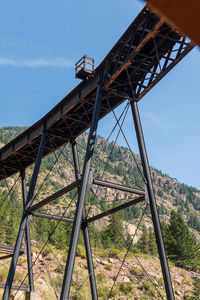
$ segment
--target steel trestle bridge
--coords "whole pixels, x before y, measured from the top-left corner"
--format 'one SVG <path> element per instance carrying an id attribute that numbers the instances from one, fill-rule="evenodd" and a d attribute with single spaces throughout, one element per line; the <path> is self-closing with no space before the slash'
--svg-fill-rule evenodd
<path id="1" fill-rule="evenodd" d="M 18 288 L 12 285 L 19 256 L 22 251 L 22 243 L 25 238 L 28 269 L 29 284 L 27 288 L 29 295 L 34 292 L 34 286 L 33 265 L 31 253 L 30 224 L 30 216 L 47 218 L 72 223 L 73 226 L 60 299 L 65 300 L 69 298 L 77 246 L 80 230 L 83 234 L 87 258 L 88 276 L 90 283 L 92 300 L 98 299 L 97 289 L 88 227 L 89 223 L 141 202 L 147 201 L 150 208 L 163 276 L 167 300 L 174 300 L 174 295 L 167 261 L 166 257 L 151 177 L 147 154 L 138 109 L 137 102 L 157 84 L 178 62 L 192 50 L 194 46 L 187 38 L 180 35 L 178 31 L 173 30 L 165 23 L 164 19 L 158 17 L 146 6 L 140 13 L 98 67 L 94 70 L 93 74 L 84 80 L 41 119 L 6 145 L 0 151 L 0 180 L 5 179 L 17 173 L 20 173 L 22 188 L 24 209 L 15 246 L 12 250 L 12 256 L 6 284 L 0 287 L 4 288 L 3 300 L 9 300 L 10 290 Z M 129 187 L 118 184 L 97 179 L 90 180 L 91 162 L 94 151 L 98 121 L 111 112 L 121 104 L 128 100 L 131 109 L 140 153 L 142 170 L 145 186 L 144 190 Z M 75 181 L 35 204 L 33 196 L 42 159 L 66 144 L 70 144 L 73 156 Z M 135 195 L 135 199 L 105 211 L 95 216 L 87 218 L 85 207 L 85 198 L 89 185 L 101 186 L 131 193 Z M 63 195 L 76 189 L 78 193 L 78 197 L 74 218 L 62 217 L 39 213 L 37 210 Z M 80 168 L 76 143 L 76 138 L 88 129 L 89 133 L 82 174 Z M 28 192 L 26 192 L 26 179 L 25 172 L 26 168 L 34 163 L 34 168 L 30 183 Z"/>

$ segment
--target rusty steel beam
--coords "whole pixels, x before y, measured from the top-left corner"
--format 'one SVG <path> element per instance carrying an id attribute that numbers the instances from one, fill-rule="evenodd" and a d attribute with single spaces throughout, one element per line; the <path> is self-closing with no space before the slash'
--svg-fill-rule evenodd
<path id="1" fill-rule="evenodd" d="M 135 50 L 133 50 L 127 61 L 123 64 L 111 78 L 105 85 L 105 88 L 108 88 L 111 84 L 121 73 L 123 71 L 129 67 L 132 63 L 132 61 L 134 58 L 141 50 L 149 40 L 156 36 L 157 33 L 160 28 L 163 24 L 164 23 L 164 19 L 162 17 L 161 20 L 157 23 L 152 32 L 149 32 L 137 47 Z"/>
<path id="2" fill-rule="evenodd" d="M 95 70 L 93 76 L 83 81 L 62 100 L 49 112 L 45 116 L 6 145 L 0 149 L 0 180 L 4 179 L 31 165 L 35 162 L 40 140 L 44 127 L 49 135 L 54 136 L 55 146 L 51 146 L 48 135 L 44 150 L 43 157 L 49 155 L 87 130 L 90 126 L 98 82 L 102 71 L 106 74 L 105 83 L 103 87 L 102 106 L 99 117 L 101 119 L 124 101 L 131 98 L 134 92 L 134 98 L 137 102 L 184 57 L 192 48 L 191 44 L 182 40 L 179 32 L 170 28 L 166 23 L 146 7 L 143 9 L 102 62 Z M 161 64 L 158 60 L 166 57 L 166 67 L 159 72 L 156 71 L 156 66 Z M 170 55 L 177 43 L 178 47 L 177 57 L 172 61 Z M 57 137 L 56 136 L 60 127 L 66 135 L 62 138 L 62 134 Z M 146 86 L 146 75 L 152 75 L 151 80 Z M 128 71 L 130 75 L 130 84 L 128 83 L 126 73 Z"/>
<path id="3" fill-rule="evenodd" d="M 192 43 L 190 43 L 190 44 L 186 49 L 186 50 L 181 53 L 179 57 L 170 64 L 169 67 L 166 68 L 164 72 L 160 72 L 162 73 L 146 87 L 137 97 L 137 102 L 153 88 L 168 72 L 182 59 L 191 51 L 194 47 Z"/>

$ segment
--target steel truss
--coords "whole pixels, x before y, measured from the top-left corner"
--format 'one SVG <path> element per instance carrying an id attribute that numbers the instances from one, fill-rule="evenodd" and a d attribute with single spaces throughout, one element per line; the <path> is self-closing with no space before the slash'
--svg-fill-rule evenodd
<path id="1" fill-rule="evenodd" d="M 81 82 L 75 89 L 60 102 L 44 117 L 0 150 L 1 165 L 0 172 L 0 179 L 3 179 L 16 173 L 34 163 L 36 159 L 41 137 L 43 133 L 44 128 L 48 129 L 48 135 L 44 149 L 43 156 L 46 156 L 77 137 L 89 128 L 92 117 L 98 84 L 102 71 L 105 75 L 105 80 L 102 95 L 102 104 L 99 116 L 100 120 L 102 118 L 127 99 L 134 98 L 137 102 L 147 93 L 183 58 L 191 51 L 194 46 L 189 40 L 181 36 L 178 32 L 173 30 L 146 7 L 145 7 L 130 26 L 96 70 L 93 77 Z"/>
<path id="2" fill-rule="evenodd" d="M 46 218 L 57 220 L 61 217 L 48 214 L 36 213 L 37 210 L 61 196 L 74 189 L 78 189 L 78 200 L 76 206 L 76 212 L 74 218 L 69 218 L 63 217 L 62 221 L 73 223 L 73 227 L 72 232 L 70 246 L 68 254 L 60 299 L 64 300 L 69 298 L 71 284 L 77 245 L 80 232 L 82 229 L 84 238 L 86 252 L 92 299 L 98 299 L 94 268 L 88 228 L 88 224 L 104 217 L 112 214 L 125 208 L 136 204 L 145 201 L 145 194 L 147 193 L 151 211 L 152 217 L 161 264 L 166 291 L 167 299 L 174 299 L 173 290 L 171 282 L 169 270 L 165 253 L 160 225 L 153 189 L 148 161 L 147 157 L 139 114 L 136 101 L 132 100 L 131 104 L 133 116 L 140 152 L 143 171 L 146 187 L 146 191 L 125 186 L 101 180 L 93 179 L 92 182 L 93 185 L 108 187 L 118 190 L 129 192 L 139 196 L 135 199 L 101 213 L 95 216 L 88 218 L 86 216 L 84 205 L 86 193 L 89 183 L 91 165 L 91 161 L 93 154 L 100 109 L 101 109 L 103 78 L 98 87 L 90 130 L 88 139 L 84 165 L 82 174 L 80 174 L 80 169 L 78 159 L 78 154 L 75 139 L 71 142 L 74 164 L 75 177 L 76 181 L 43 200 L 33 206 L 33 195 L 38 175 L 47 134 L 44 132 L 41 141 L 29 189 L 28 196 L 26 193 L 25 172 L 21 169 L 22 188 L 24 204 L 24 210 L 15 247 L 13 252 L 12 259 L 8 276 L 4 291 L 3 300 L 8 300 L 11 289 L 17 289 L 12 284 L 22 244 L 23 237 L 25 233 L 27 255 L 29 286 L 26 290 L 34 291 L 32 262 L 30 237 L 29 220 L 30 216 Z M 19 289 L 25 290 L 25 287 L 19 287 Z"/>
<path id="3" fill-rule="evenodd" d="M 15 246 L 12 254 L 12 258 L 2 300 L 8 300 L 11 289 L 17 289 L 13 285 L 13 280 L 24 237 L 25 239 L 28 269 L 29 286 L 27 288 L 30 293 L 34 291 L 33 265 L 31 254 L 30 229 L 29 225 L 31 216 L 45 218 L 72 223 L 73 226 L 60 299 L 65 300 L 69 299 L 70 290 L 78 240 L 81 230 L 83 234 L 87 258 L 88 276 L 90 283 L 92 300 L 97 300 L 98 296 L 89 233 L 88 224 L 109 215 L 135 204 L 149 200 L 151 213 L 161 265 L 167 298 L 169 300 L 173 300 L 174 296 L 162 235 L 147 155 L 137 103 L 144 95 L 176 65 L 193 47 L 190 42 L 171 29 L 160 19 L 145 7 L 134 22 L 122 37 L 96 71 L 95 76 L 82 84 L 65 99 L 52 111 L 44 118 L 0 151 L 1 159 L 0 179 L 6 178 L 20 171 L 24 209 Z M 91 162 L 94 151 L 98 121 L 127 99 L 129 100 L 139 148 L 142 166 L 142 172 L 145 184 L 145 190 L 137 189 L 106 181 L 90 178 Z M 75 176 L 75 181 L 58 191 L 37 203 L 33 205 L 36 184 L 41 163 L 43 157 L 53 152 L 66 143 L 71 143 Z M 94 185 L 111 188 L 137 195 L 135 199 L 91 217 L 87 217 L 85 210 L 85 200 L 87 189 Z M 78 193 L 75 214 L 73 218 L 36 212 L 37 210 L 65 194 L 76 189 Z M 76 138 L 88 128 L 90 128 L 82 175 L 80 169 L 76 144 Z M 25 169 L 35 161 L 35 165 L 28 191 L 26 193 Z M 27 289 L 22 286 L 18 289 Z"/>

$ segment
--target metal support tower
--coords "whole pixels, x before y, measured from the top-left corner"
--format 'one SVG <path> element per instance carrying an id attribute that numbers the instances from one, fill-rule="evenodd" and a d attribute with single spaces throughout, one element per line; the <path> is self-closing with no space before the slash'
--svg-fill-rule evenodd
<path id="1" fill-rule="evenodd" d="M 26 224 L 25 233 L 25 240 L 27 255 L 28 274 L 29 282 L 29 289 L 31 293 L 32 291 L 33 293 L 34 289 L 33 273 L 32 264 L 31 248 L 30 229 L 29 223 L 30 221 L 30 216 L 28 216 Z M 22 189 L 23 202 L 23 206 L 24 210 L 25 210 L 27 202 L 27 195 L 26 184 L 25 171 L 23 168 L 20 173 L 21 177 Z"/>
<path id="2" fill-rule="evenodd" d="M 151 176 L 147 153 L 143 133 L 142 127 L 139 114 L 137 103 L 136 101 L 132 101 L 131 104 L 132 112 L 135 128 L 141 159 L 143 169 L 144 177 L 145 177 L 147 190 L 149 201 L 153 224 L 158 248 L 163 275 L 165 286 L 167 297 L 168 300 L 174 300 L 174 296 L 172 284 L 167 260 L 164 245 L 161 228 L 157 207 L 154 192 Z"/>
<path id="3" fill-rule="evenodd" d="M 86 255 L 87 259 L 88 270 L 90 283 L 92 298 L 94 300 L 98 300 L 97 291 L 95 276 L 94 268 L 93 263 L 91 246 L 90 241 L 88 226 L 88 223 L 86 219 L 85 206 L 83 209 L 82 224 L 82 228 L 85 246 Z M 74 164 L 76 181 L 81 179 L 79 163 L 78 156 L 76 141 L 73 141 L 72 144 L 72 149 Z M 78 190 L 79 192 L 79 187 Z"/>
<path id="4" fill-rule="evenodd" d="M 29 282 L 28 291 L 34 290 L 31 254 L 30 231 L 29 227 L 30 215 L 44 218 L 73 223 L 71 238 L 60 299 L 67 300 L 69 296 L 79 234 L 82 229 L 85 245 L 92 299 L 98 299 L 88 228 L 88 224 L 145 200 L 145 193 L 148 197 L 161 264 L 167 297 L 168 300 L 174 300 L 174 296 L 162 235 L 146 150 L 137 104 L 171 69 L 193 49 L 194 45 L 179 33 L 171 28 L 160 18 L 150 11 L 148 7 L 144 7 L 142 11 L 101 63 L 92 75 L 82 82 L 39 121 L 0 149 L 0 181 L 21 171 L 22 188 L 24 209 L 15 246 L 15 248 L 0 245 L 0 248 L 12 251 L 9 255 L 12 259 L 2 300 L 8 300 L 11 289 L 27 290 L 27 288 L 12 286 L 18 259 L 22 251 L 21 247 L 24 235 L 26 244 Z M 131 102 L 132 111 L 142 164 L 144 179 L 147 191 L 97 179 L 93 179 L 90 184 L 114 189 L 133 194 L 133 199 L 108 210 L 104 209 L 98 214 L 87 218 L 85 212 L 85 198 L 87 190 L 96 135 L 98 120 L 104 117 L 126 100 Z M 49 155 L 64 145 L 71 142 L 76 180 L 33 205 L 33 197 L 42 157 Z M 74 218 L 47 214 L 36 211 L 69 192 L 78 189 L 78 199 Z M 90 127 L 82 175 L 80 172 L 75 139 Z M 25 169 L 35 163 L 28 193 L 26 196 Z M 5 287 L 0 284 L 0 288 Z"/>
<path id="5" fill-rule="evenodd" d="M 18 259 L 22 243 L 22 242 L 26 228 L 27 221 L 28 219 L 28 215 L 26 214 L 26 210 L 31 203 L 32 203 L 32 199 L 34 192 L 38 175 L 41 162 L 42 159 L 44 146 L 45 142 L 46 132 L 44 132 L 41 139 L 37 157 L 35 165 L 30 184 L 30 188 L 27 197 L 26 204 L 26 208 L 24 211 L 18 233 L 13 255 L 11 262 L 7 279 L 6 283 L 2 300 L 7 300 L 9 299 L 10 291 L 11 290 L 14 277 Z"/>
<path id="6" fill-rule="evenodd" d="M 91 163 L 92 155 L 93 157 L 94 146 L 96 138 L 96 134 L 102 98 L 102 94 L 103 74 L 101 74 L 101 78 L 98 85 L 95 102 L 90 130 L 88 138 L 87 147 L 84 164 L 83 171 L 79 191 L 75 217 L 73 226 L 72 233 L 69 250 L 67 260 L 64 277 L 62 289 L 61 294 L 61 300 L 67 300 L 69 296 L 72 277 L 78 240 L 81 227 L 84 210 L 84 205 L 85 199 L 88 183 L 90 171 Z M 95 297 L 96 291 L 95 290 L 95 286 L 91 286 L 94 293 L 92 297 Z M 94 274 L 92 268 L 91 270 L 91 275 Z M 88 258 L 91 257 L 91 252 L 90 255 L 87 255 Z M 91 264 L 92 261 L 89 261 L 89 264 Z M 93 281 L 92 284 L 96 284 Z M 90 265 L 91 268 L 93 267 Z M 96 299 L 98 298 L 93 298 Z"/>
<path id="7" fill-rule="evenodd" d="M 24 234 L 25 232 L 25 238 L 27 250 L 28 273 L 29 279 L 29 291 L 34 291 L 33 280 L 33 276 L 29 224 L 30 213 L 34 216 L 57 220 L 59 221 L 61 217 L 52 215 L 39 213 L 34 211 L 49 203 L 73 189 L 78 189 L 78 198 L 75 215 L 74 219 L 63 217 L 61 221 L 73 223 L 72 233 L 65 271 L 60 299 L 65 300 L 69 299 L 70 290 L 79 235 L 82 229 L 84 239 L 87 261 L 92 300 L 97 300 L 98 298 L 92 255 L 88 226 L 89 223 L 141 202 L 145 200 L 145 193 L 149 194 L 148 195 L 152 218 L 161 263 L 167 298 L 169 300 L 174 300 L 173 290 L 167 261 L 163 241 L 159 218 L 153 188 L 148 160 L 137 103 L 136 101 L 131 101 L 132 112 L 141 159 L 146 188 L 146 192 L 144 191 L 114 183 L 95 179 L 91 180 L 93 185 L 102 186 L 135 194 L 140 197 L 127 202 L 105 211 L 93 217 L 87 218 L 85 212 L 85 198 L 88 187 L 91 165 L 91 160 L 93 155 L 100 110 L 101 110 L 102 92 L 102 79 L 98 85 L 92 118 L 91 126 L 86 149 L 84 165 L 82 175 L 79 166 L 77 146 L 75 139 L 71 143 L 75 175 L 75 182 L 71 184 L 52 195 L 34 205 L 32 200 L 40 166 L 44 147 L 46 134 L 44 133 L 41 140 L 37 158 L 31 181 L 28 195 L 26 196 L 25 170 L 21 170 L 22 189 L 24 205 L 24 211 L 15 247 L 3 296 L 3 300 L 7 300 L 11 289 L 18 258 Z"/>

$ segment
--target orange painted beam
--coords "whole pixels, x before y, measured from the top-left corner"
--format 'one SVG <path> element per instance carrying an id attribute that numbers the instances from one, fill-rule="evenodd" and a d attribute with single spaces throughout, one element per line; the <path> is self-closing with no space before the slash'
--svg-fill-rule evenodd
<path id="1" fill-rule="evenodd" d="M 164 22 L 164 18 L 161 18 L 159 22 L 157 23 L 152 31 L 148 33 L 137 47 L 135 50 L 134 49 L 130 55 L 130 58 L 122 65 L 111 78 L 104 86 L 104 88 L 108 88 L 113 81 L 121 74 L 121 72 L 128 68 L 128 66 L 132 64 L 132 60 L 134 56 L 138 53 L 151 38 L 155 37 L 158 31 L 163 24 Z"/>
<path id="2" fill-rule="evenodd" d="M 200 45 L 200 0 L 146 0 L 149 4 L 151 8 L 159 15 L 165 16 L 166 20 L 170 26 L 174 27 L 178 30 L 183 34 L 191 38 L 194 43 Z"/>

